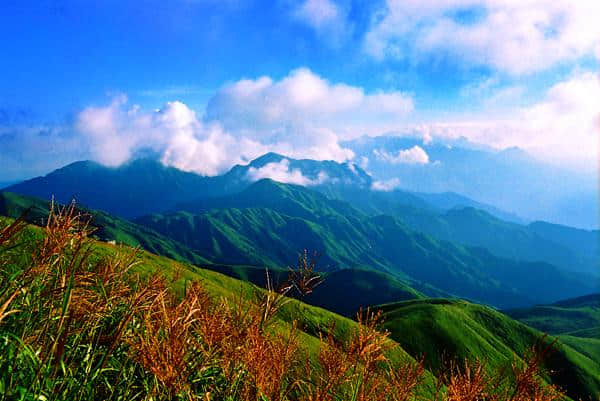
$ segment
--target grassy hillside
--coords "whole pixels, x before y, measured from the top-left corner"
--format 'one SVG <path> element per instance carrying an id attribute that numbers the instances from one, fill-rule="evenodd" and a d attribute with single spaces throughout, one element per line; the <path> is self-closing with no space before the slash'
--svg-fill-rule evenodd
<path id="1" fill-rule="evenodd" d="M 186 246 L 151 229 L 111 215 L 100 211 L 84 209 L 91 217 L 91 223 L 95 230 L 93 235 L 104 241 L 112 241 L 134 247 L 139 246 L 145 250 L 177 260 L 197 264 L 208 263 L 207 259 L 194 252 Z M 37 198 L 20 195 L 8 192 L 0 192 L 0 215 L 16 218 L 27 210 L 26 220 L 34 224 L 43 225 L 47 217 L 50 202 Z"/>
<path id="2" fill-rule="evenodd" d="M 514 320 L 491 308 L 466 302 L 441 299 L 427 299 L 401 302 L 381 306 L 386 327 L 391 333 L 391 338 L 400 343 L 402 347 L 414 357 L 424 354 L 426 367 L 435 373 L 447 369 L 444 358 L 470 359 L 477 358 L 485 361 L 488 367 L 495 369 L 507 368 L 515 355 L 524 356 L 528 348 L 540 338 L 540 332 Z M 594 340 L 575 342 L 568 338 L 561 338 L 556 351 L 550 354 L 545 367 L 555 372 L 554 381 L 568 390 L 569 395 L 576 399 L 580 397 L 584 399 L 600 392 L 600 359 L 595 358 L 598 352 L 593 350 Z"/>
<path id="3" fill-rule="evenodd" d="M 530 326 L 551 334 L 570 334 L 585 337 L 594 337 L 600 339 L 597 333 L 600 328 L 600 294 L 586 296 L 565 300 L 549 305 L 541 305 L 529 308 L 508 310 L 504 313 Z"/>
<path id="4" fill-rule="evenodd" d="M 405 390 L 408 397 L 415 392 L 425 399 L 432 399 L 433 375 L 421 371 L 406 351 L 375 329 L 375 320 L 360 318 L 360 324 L 322 309 L 284 298 L 219 273 L 198 268 L 145 252 L 132 253 L 131 249 L 87 239 L 79 234 L 78 223 L 63 223 L 63 219 L 53 220 L 45 237 L 39 228 L 29 227 L 15 240 L 10 220 L 0 219 L 2 309 L 0 313 L 0 346 L 11 358 L 0 358 L 0 381 L 5 395 L 23 394 L 38 399 L 132 399 L 142 394 L 158 399 L 201 399 L 208 389 L 215 394 L 235 394 L 229 400 L 312 400 L 328 387 L 326 400 L 381 400 Z M 463 302 L 417 300 L 382 307 L 393 337 L 402 344 L 409 337 L 416 345 L 404 349 L 416 355 L 443 348 L 431 348 L 430 335 L 439 346 L 438 336 L 449 334 L 442 344 L 455 344 L 453 357 L 460 358 L 465 348 L 489 351 L 489 347 L 478 348 L 473 336 L 464 334 L 485 327 L 488 332 L 479 331 L 488 343 L 499 349 L 501 344 L 519 355 L 523 355 L 528 341 L 535 342 L 537 332 L 509 319 L 501 324 L 490 324 L 490 308 L 471 305 L 468 312 L 453 310 L 441 321 L 432 310 L 416 322 L 449 321 L 450 325 L 439 325 L 447 331 L 419 332 L 419 324 L 398 328 L 397 305 L 470 305 Z M 582 352 L 561 353 L 559 363 L 571 374 L 555 378 L 573 394 L 584 393 L 595 386 L 594 365 Z M 449 394 L 461 392 L 462 380 L 449 380 L 440 400 L 449 400 Z M 302 288 L 303 277 L 311 277 L 313 270 L 299 270 L 294 286 Z M 19 390 L 13 385 L 16 374 L 29 387 Z M 398 284 L 396 289 L 414 297 L 419 294 Z M 533 391 L 544 384 L 536 379 L 524 391 Z M 229 374 L 225 364 L 232 364 L 243 370 Z M 342 272 L 358 279 L 366 279 L 360 272 Z M 286 386 L 300 378 L 298 391 Z M 531 333 L 506 340 L 505 334 Z M 490 354 L 490 367 L 497 367 L 495 354 Z M 204 336 L 203 345 L 194 342 L 198 335 Z M 285 344 L 298 345 L 299 355 Z M 41 314 L 50 313 L 50 320 L 39 319 Z M 433 372 L 437 367 L 426 358 L 426 362 Z M 213 304 L 210 299 L 223 299 L 225 303 Z M 262 322 L 272 328 L 263 333 Z M 23 292 L 18 289 L 25 282 L 28 290 Z M 163 289 L 160 276 L 165 278 L 167 287 Z M 36 300 L 35 308 L 29 307 L 31 299 Z M 203 348 L 211 344 L 218 344 L 217 348 Z M 240 337 L 228 335 L 239 330 Z M 580 345 L 589 354 L 591 347 Z M 19 338 L 19 342 L 10 341 L 11 336 Z M 210 298 L 202 299 L 205 290 Z M 200 282 L 202 290 L 192 284 Z"/>
<path id="5" fill-rule="evenodd" d="M 390 391 L 391 378 L 375 361 L 404 366 L 412 378 L 409 390 L 422 380 L 431 383 L 432 377 L 401 349 L 365 319 L 363 327 L 351 320 L 215 272 L 197 268 L 159 256 L 97 241 L 89 241 L 80 229 L 82 220 L 69 212 L 53 219 L 47 228 L 23 227 L 9 219 L 0 218 L 0 293 L 2 307 L 0 311 L 0 398 L 22 395 L 20 399 L 191 399 L 206 400 L 208 391 L 220 400 L 311 400 L 326 384 L 339 400 L 346 398 L 355 382 L 362 394 L 357 400 L 368 400 L 375 389 Z M 328 352 L 342 353 L 347 367 L 343 377 L 334 378 L 318 367 L 331 368 L 321 355 Z M 367 332 L 374 346 L 360 353 L 350 351 Z M 300 377 L 311 378 L 298 389 Z M 49 321 L 41 318 L 47 314 L 51 317 Z M 25 283 L 28 291 L 19 290 Z M 30 306 L 31 296 L 36 306 Z M 364 368 L 352 370 L 358 364 Z"/>

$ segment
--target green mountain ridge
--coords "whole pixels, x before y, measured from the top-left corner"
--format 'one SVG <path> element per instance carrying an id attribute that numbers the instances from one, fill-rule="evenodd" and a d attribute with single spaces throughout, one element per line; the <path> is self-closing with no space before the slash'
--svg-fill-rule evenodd
<path id="1" fill-rule="evenodd" d="M 196 212 L 203 211 L 216 203 L 214 197 L 221 201 L 250 187 L 253 181 L 250 172 L 259 170 L 269 164 L 287 161 L 289 169 L 298 171 L 305 177 L 315 180 L 324 175 L 328 179 L 312 188 L 330 198 L 345 201 L 368 216 L 384 214 L 398 218 L 411 228 L 436 238 L 468 246 L 482 246 L 499 257 L 525 261 L 550 263 L 568 272 L 585 273 L 591 278 L 600 274 L 600 232 L 574 229 L 569 227 L 537 222 L 526 226 L 499 219 L 515 220 L 498 209 L 454 193 L 424 194 L 398 190 L 387 192 L 370 190 L 372 179 L 364 170 L 353 164 L 329 161 L 299 160 L 269 152 L 245 165 L 235 166 L 225 174 L 213 177 L 205 177 L 164 166 L 159 162 L 151 159 L 138 159 L 115 168 L 106 167 L 94 162 L 75 162 L 47 175 L 13 185 L 5 190 L 49 200 L 53 195 L 58 202 L 67 203 L 74 197 L 78 203 L 91 209 L 102 210 L 112 215 L 131 219 L 154 213 L 165 213 L 182 209 Z M 251 198 L 243 207 L 254 207 Z M 295 211 L 292 215 L 304 218 Z"/>
<path id="2" fill-rule="evenodd" d="M 430 204 L 420 203 L 403 191 L 394 191 L 387 193 L 353 191 L 334 191 L 330 195 L 348 202 L 366 214 L 372 216 L 384 214 L 396 217 L 413 230 L 425 233 L 437 239 L 450 241 L 468 246 L 484 247 L 498 257 L 534 262 L 546 262 L 562 268 L 566 271 L 587 274 L 592 277 L 600 275 L 600 232 L 596 230 L 583 230 L 542 222 L 537 222 L 526 225 L 502 220 L 483 210 L 472 207 L 457 207 L 447 210 L 436 209 Z"/>
<path id="3" fill-rule="evenodd" d="M 208 260 L 199 255 L 186 246 L 153 230 L 146 227 L 137 225 L 129 221 L 95 210 L 82 209 L 85 213 L 89 213 L 92 218 L 91 225 L 95 230 L 93 234 L 96 238 L 106 241 L 113 241 L 133 247 L 139 246 L 147 251 L 176 260 L 196 264 L 208 263 Z M 43 226 L 48 213 L 50 202 L 40 199 L 7 192 L 0 192 L 0 215 L 16 218 L 26 212 L 26 218 L 28 222 Z"/>
<path id="4" fill-rule="evenodd" d="M 548 305 L 538 305 L 533 307 L 507 310 L 505 312 L 509 316 L 541 331 L 551 334 L 568 334 L 574 336 L 588 337 L 600 339 L 599 331 L 600 329 L 600 293 L 564 300 Z"/>
<path id="5" fill-rule="evenodd" d="M 139 246 L 144 250 L 182 262 L 190 263 L 240 279 L 251 282 L 259 286 L 265 286 L 265 267 L 244 265 L 215 265 L 184 245 L 153 230 L 99 211 L 84 210 L 93 217 L 92 224 L 96 229 L 94 236 L 104 241 L 112 241 L 134 247 Z M 361 306 L 366 307 L 370 305 L 401 299 L 408 299 L 422 296 L 419 292 L 389 275 L 370 270 L 352 271 L 341 270 L 329 273 L 323 290 L 305 300 L 309 303 L 352 317 Z M 48 212 L 49 202 L 39 199 L 0 191 L 0 215 L 16 218 L 28 209 L 27 220 L 34 224 L 43 225 Z M 285 269 L 270 269 L 270 273 L 276 282 L 283 280 L 287 273 Z M 449 295 L 422 283 L 412 283 L 437 296 Z M 341 286 L 355 296 L 349 301 L 345 293 L 333 291 Z M 371 293 L 372 289 L 377 289 L 377 293 Z"/>
<path id="6" fill-rule="evenodd" d="M 318 252 L 324 255 L 323 265 L 329 270 L 341 268 L 364 268 L 377 270 L 393 275 L 401 280 L 413 280 L 426 283 L 452 294 L 501 306 L 539 303 L 542 298 L 553 301 L 570 294 L 577 295 L 593 290 L 584 283 L 549 264 L 520 262 L 496 257 L 484 249 L 467 247 L 436 239 L 414 231 L 392 216 L 368 216 L 344 202 L 329 199 L 318 192 L 304 187 L 262 180 L 236 195 L 200 201 L 186 207 L 198 212 L 182 211 L 139 218 L 135 222 L 149 227 L 186 245 L 214 263 L 229 264 L 245 264 L 278 267 L 294 264 L 294 256 L 304 249 Z"/>

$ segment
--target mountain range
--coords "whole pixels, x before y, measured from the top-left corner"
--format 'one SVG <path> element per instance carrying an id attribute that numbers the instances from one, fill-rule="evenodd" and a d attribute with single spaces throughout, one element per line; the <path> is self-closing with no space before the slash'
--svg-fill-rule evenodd
<path id="1" fill-rule="evenodd" d="M 592 275 L 599 275 L 600 237 L 598 230 L 581 230 L 560 225 L 537 222 L 527 225 L 519 223 L 517 217 L 496 208 L 453 193 L 426 194 L 409 192 L 403 190 L 371 191 L 372 178 L 358 166 L 347 163 L 323 162 L 311 160 L 296 160 L 272 153 L 268 153 L 245 166 L 236 166 L 221 176 L 205 177 L 164 166 L 160 163 L 149 159 L 136 160 L 117 168 L 108 168 L 93 162 L 76 162 L 49 174 L 8 187 L 6 191 L 48 199 L 52 197 L 63 204 L 74 198 L 81 205 L 128 219 L 137 218 L 148 214 L 182 210 L 196 211 L 212 199 L 235 194 L 248 187 L 254 182 L 250 173 L 287 161 L 287 171 L 296 171 L 312 184 L 306 188 L 321 192 L 331 199 L 344 201 L 369 216 L 389 215 L 399 219 L 408 227 L 436 238 L 471 246 L 482 246 L 497 256 L 526 261 L 541 261 Z M 319 176 L 328 176 L 328 181 L 318 183 Z"/>
<path id="2" fill-rule="evenodd" d="M 388 135 L 376 137 L 363 137 L 344 143 L 343 146 L 353 151 L 356 159 L 362 161 L 360 165 L 378 180 L 395 179 L 404 190 L 432 193 L 454 192 L 509 212 L 529 221 L 540 220 L 587 229 L 597 229 L 599 224 L 597 174 L 585 174 L 542 162 L 517 147 L 498 150 L 475 144 L 463 138 L 426 140 L 422 138 Z M 418 158 L 413 160 L 409 157 L 416 146 L 420 149 Z"/>
<path id="3" fill-rule="evenodd" d="M 237 166 L 222 176 L 205 177 L 177 170 L 148 159 L 141 159 L 117 168 L 108 168 L 92 162 L 77 162 L 49 174 L 9 187 L 7 191 L 65 203 L 75 198 L 78 204 L 95 212 L 100 234 L 171 257 L 197 264 L 241 265 L 259 267 L 284 268 L 295 263 L 296 255 L 306 249 L 321 253 L 320 268 L 331 272 L 347 268 L 381 272 L 428 294 L 450 294 L 504 308 L 552 302 L 565 297 L 584 295 L 597 289 L 598 231 L 582 230 L 540 222 L 525 225 L 503 220 L 483 210 L 473 208 L 475 201 L 453 194 L 422 195 L 405 191 L 373 191 L 371 176 L 353 164 L 307 160 L 296 160 L 269 153 L 244 166 Z M 295 171 L 310 183 L 305 186 L 281 183 L 261 178 L 255 173 L 283 162 L 287 172 Z"/>

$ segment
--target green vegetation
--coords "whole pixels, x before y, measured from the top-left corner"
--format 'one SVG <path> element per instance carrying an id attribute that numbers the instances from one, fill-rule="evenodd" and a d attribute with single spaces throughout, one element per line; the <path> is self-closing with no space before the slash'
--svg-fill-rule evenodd
<path id="1" fill-rule="evenodd" d="M 398 342 L 409 354 L 416 358 L 423 354 L 426 368 L 437 374 L 448 369 L 448 360 L 478 359 L 486 362 L 487 367 L 494 369 L 507 369 L 515 355 L 524 356 L 531 344 L 539 341 L 541 335 L 538 331 L 518 322 L 491 308 L 463 301 L 442 299 L 425 299 L 408 301 L 389 304 L 378 307 L 383 311 L 384 327 L 391 332 L 391 338 Z M 553 377 L 553 382 L 566 389 L 568 394 L 574 399 L 585 398 L 600 392 L 600 367 L 596 340 L 581 341 L 561 336 L 555 350 L 545 363 L 545 368 L 556 373 Z"/>
<path id="2" fill-rule="evenodd" d="M 415 200 L 416 196 L 400 191 L 387 193 L 359 190 L 352 191 L 339 191 L 334 195 L 347 201 L 369 215 L 373 216 L 383 214 L 396 217 L 412 229 L 426 234 L 438 239 L 450 241 L 469 246 L 484 247 L 496 256 L 517 260 L 549 263 L 571 272 L 583 272 L 598 276 L 598 260 L 600 256 L 600 232 L 576 229 L 564 226 L 541 222 L 524 225 L 500 219 L 489 212 L 473 207 L 456 207 L 449 210 L 439 210 L 423 201 Z"/>
<path id="3" fill-rule="evenodd" d="M 345 268 L 381 271 L 429 296 L 451 296 L 456 295 L 502 307 L 512 307 L 555 300 L 561 296 L 580 293 L 591 284 L 569 276 L 553 266 L 540 263 L 526 263 L 498 258 L 481 248 L 467 248 L 414 232 L 397 219 L 387 216 L 369 217 L 343 202 L 331 200 L 319 193 L 302 187 L 275 183 L 269 180 L 262 180 L 235 196 L 204 201 L 194 206 L 199 212 L 182 211 L 164 215 L 150 215 L 132 222 L 114 217 L 102 212 L 90 211 L 95 217 L 94 223 L 99 229 L 96 235 L 105 240 L 115 240 L 132 246 L 139 245 L 145 249 L 175 259 L 205 266 L 212 264 L 281 268 L 294 264 L 296 256 L 305 248 L 316 250 L 323 255 L 321 265 L 324 270 L 333 271 Z M 33 204 L 35 213 L 40 215 L 45 202 L 4 192 L 1 196 L 4 213 L 14 217 L 29 204 Z M 359 306 L 367 303 L 363 300 L 359 300 Z M 386 302 L 394 299 L 381 299 Z"/>
<path id="4" fill-rule="evenodd" d="M 529 308 L 515 309 L 505 311 L 508 315 L 524 323 L 541 331 L 551 334 L 568 334 L 583 337 L 588 337 L 600 339 L 598 333 L 600 330 L 600 293 L 566 300 L 549 305 L 541 305 Z"/>
<path id="5" fill-rule="evenodd" d="M 348 187 L 310 189 L 263 180 L 250 185 L 246 179 L 247 166 L 238 166 L 225 176 L 205 179 L 143 161 L 112 170 L 89 163 L 77 164 L 27 184 L 59 182 L 63 199 L 82 168 L 87 175 L 124 192 L 121 207 L 110 195 L 97 204 L 130 217 L 142 212 L 179 208 L 172 212 L 146 215 L 130 221 L 100 211 L 70 207 L 57 216 L 47 218 L 48 201 L 0 191 L 0 214 L 16 218 L 28 209 L 27 220 L 43 229 L 2 218 L 0 297 L 0 356 L 0 392 L 0 399 L 102 399 L 297 400 L 325 401 L 394 399 L 461 400 L 467 388 L 489 400 L 532 400 L 531 394 L 512 397 L 505 392 L 520 387 L 545 393 L 538 400 L 562 399 L 548 383 L 562 387 L 572 399 L 593 397 L 600 393 L 599 295 L 580 297 L 548 305 L 507 311 L 515 320 L 491 308 L 454 298 L 461 297 L 501 307 L 532 305 L 592 291 L 595 281 L 545 262 L 573 261 L 575 270 L 594 260 L 596 232 L 539 223 L 526 226 L 501 221 L 482 211 L 466 208 L 439 212 L 411 194 L 379 194 Z M 379 329 L 377 316 L 362 313 L 353 321 L 357 309 L 381 304 L 386 332 Z M 316 175 L 321 170 L 314 161 L 296 161 Z M 198 188 L 213 188 L 213 198 L 198 199 Z M 550 350 L 540 330 L 559 337 Z M 305 249 L 316 250 L 319 273 Z M 335 173 L 344 178 L 348 168 L 334 163 Z M 159 185 L 144 192 L 142 187 L 156 178 Z M 369 177 L 358 172 L 355 177 L 365 185 Z M 352 202 L 334 200 L 353 193 Z M 127 187 L 133 176 L 139 186 Z M 280 156 L 267 155 L 259 164 Z M 85 192 L 87 198 L 102 194 Z"/>
<path id="6" fill-rule="evenodd" d="M 452 193 L 422 194 L 400 191 L 383 192 L 370 190 L 372 178 L 360 167 L 328 161 L 300 160 L 288 159 L 290 169 L 297 169 L 306 177 L 316 180 L 322 172 L 330 179 L 321 185 L 314 186 L 310 196 L 290 186 L 281 185 L 279 190 L 289 192 L 285 200 L 276 193 L 271 197 L 257 185 L 252 189 L 248 174 L 250 168 L 262 168 L 265 164 L 282 161 L 285 156 L 269 153 L 253 161 L 248 166 L 236 166 L 221 176 L 205 177 L 171 168 L 149 159 L 136 160 L 117 168 L 109 168 L 90 161 L 73 163 L 44 176 L 11 186 L 5 190 L 49 200 L 54 196 L 57 202 L 68 203 L 74 197 L 80 205 L 130 219 L 153 213 L 180 210 L 202 213 L 212 208 L 268 208 L 286 215 L 308 219 L 316 211 L 354 215 L 357 209 L 369 217 L 388 215 L 397 218 L 407 227 L 435 238 L 467 246 L 484 247 L 496 256 L 509 259 L 552 264 L 568 272 L 598 275 L 597 261 L 600 257 L 600 232 L 573 228 L 544 222 L 536 222 L 528 225 L 516 224 L 510 216 L 492 207 Z M 310 202 L 318 190 L 318 205 Z"/>
<path id="7" fill-rule="evenodd" d="M 564 399 L 556 388 L 545 383 L 549 379 L 540 369 L 539 354 L 511 366 L 511 372 L 489 369 L 481 362 L 466 362 L 462 369 L 453 368 L 436 379 L 377 327 L 377 314 L 360 314 L 356 322 L 286 297 L 294 287 L 301 294 L 310 294 L 319 280 L 314 264 L 305 254 L 279 290 L 270 284 L 263 290 L 215 272 L 204 270 L 151 254 L 88 239 L 88 220 L 71 207 L 50 216 L 44 229 L 26 227 L 18 220 L 0 220 L 0 272 L 0 392 L 2 399 L 37 400 L 113 399 L 286 400 L 361 401 L 431 399 L 463 401 L 488 394 L 499 400 L 524 401 L 536 396 L 539 401 Z M 569 358 L 564 366 L 587 374 L 587 367 Z M 590 383 L 581 382 L 582 386 L 567 391 L 586 391 Z M 417 305 L 427 301 L 406 301 Z M 537 332 L 529 328 L 534 341 Z"/>
<path id="8" fill-rule="evenodd" d="M 569 294 L 578 295 L 592 284 L 572 277 L 556 267 L 544 263 L 522 262 L 499 258 L 482 248 L 471 248 L 436 239 L 414 231 L 394 217 L 382 215 L 369 217 L 346 203 L 329 199 L 322 194 L 303 187 L 261 180 L 236 195 L 199 201 L 193 205 L 182 205 L 189 211 L 180 211 L 167 214 L 156 214 L 136 219 L 136 223 L 150 228 L 187 246 L 214 263 L 223 264 L 281 267 L 295 264 L 295 255 L 302 251 L 298 244 L 322 254 L 321 265 L 327 272 L 344 268 L 375 270 L 388 274 L 412 286 L 413 282 L 426 283 L 434 288 L 430 293 L 425 286 L 417 289 L 429 296 L 443 292 L 503 307 L 517 306 L 552 301 Z"/>
<path id="9" fill-rule="evenodd" d="M 395 380 L 410 379 L 411 383 L 404 383 L 407 397 L 423 373 L 422 369 L 398 347 L 389 343 L 384 333 L 378 333 L 368 316 L 364 326 L 322 310 L 284 297 L 288 290 L 266 291 L 214 272 L 197 269 L 147 253 L 87 240 L 87 221 L 70 208 L 50 217 L 43 233 L 39 229 L 27 228 L 19 221 L 1 220 L 0 239 L 2 268 L 0 278 L 0 389 L 1 399 L 195 399 L 262 400 L 312 399 L 311 394 L 320 392 L 315 383 L 329 378 L 328 373 L 316 368 L 321 354 L 332 352 L 344 356 L 349 366 L 358 364 L 364 368 L 339 376 L 331 389 L 336 399 L 345 399 L 348 392 L 360 391 L 360 400 L 367 400 L 374 390 L 381 392 Z M 310 289 L 313 272 L 307 266 L 289 281 L 295 288 Z M 406 375 L 389 376 L 386 365 L 401 362 Z M 357 347 L 350 353 L 351 345 L 370 335 L 366 352 Z M 317 337 L 323 333 L 334 342 L 324 343 Z M 313 377 L 299 388 L 299 377 Z"/>
<path id="10" fill-rule="evenodd" d="M 177 260 L 197 264 L 207 263 L 208 261 L 184 245 L 146 227 L 140 226 L 127 220 L 112 216 L 100 211 L 83 209 L 91 218 L 90 224 L 95 228 L 94 237 L 104 241 L 112 241 L 134 247 L 139 246 L 145 250 Z M 26 212 L 25 217 L 28 222 L 43 226 L 47 217 L 50 202 L 35 198 L 7 192 L 0 192 L 0 215 L 17 218 Z"/>

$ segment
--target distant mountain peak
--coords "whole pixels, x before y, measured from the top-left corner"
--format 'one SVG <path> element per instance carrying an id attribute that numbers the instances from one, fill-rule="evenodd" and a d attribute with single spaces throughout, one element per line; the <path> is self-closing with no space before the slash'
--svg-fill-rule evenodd
<path id="1" fill-rule="evenodd" d="M 248 166 L 255 167 L 261 167 L 267 164 L 272 163 L 277 163 L 284 159 L 290 159 L 285 156 L 282 155 L 274 152 L 269 152 L 251 161 L 248 165 Z"/>

